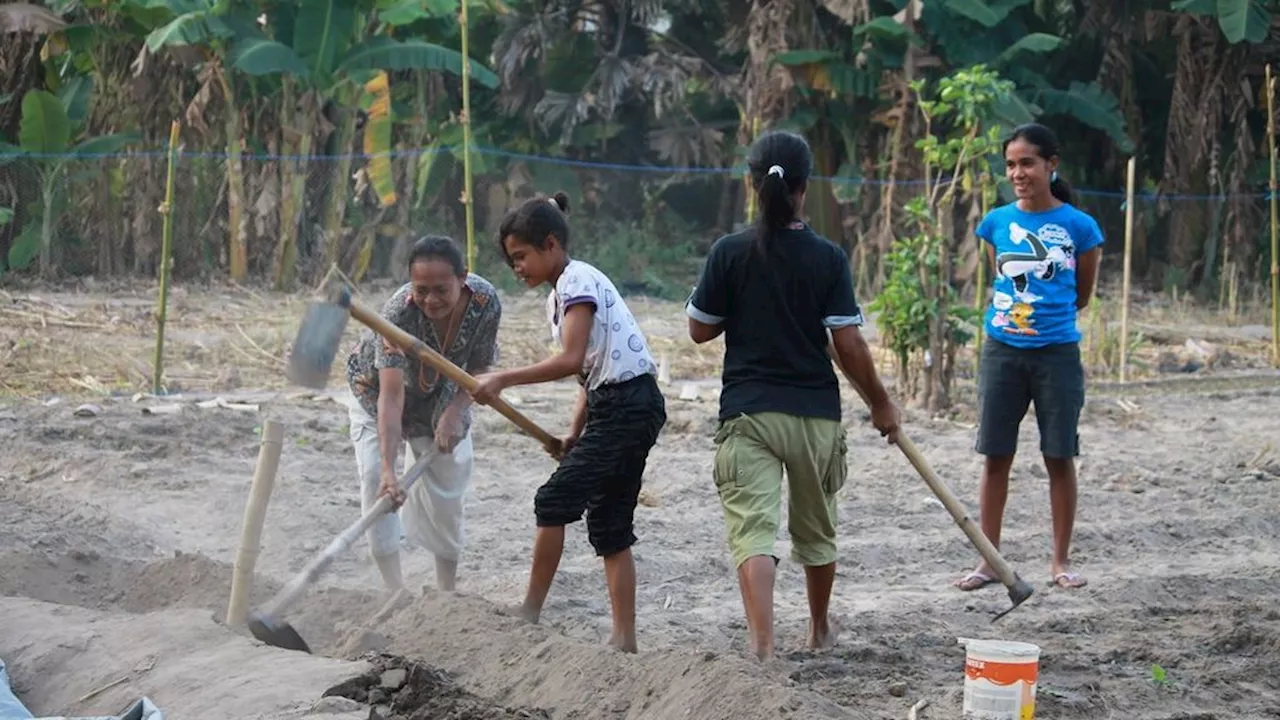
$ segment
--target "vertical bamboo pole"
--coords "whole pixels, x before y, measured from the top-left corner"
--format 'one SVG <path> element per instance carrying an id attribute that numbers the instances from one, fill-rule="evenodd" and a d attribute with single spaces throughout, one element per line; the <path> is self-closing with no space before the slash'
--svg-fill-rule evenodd
<path id="1" fill-rule="evenodd" d="M 1280 367 L 1280 239 L 1280 230 L 1277 217 L 1277 162 L 1275 112 L 1275 80 L 1269 63 L 1266 67 L 1266 80 L 1268 111 L 1268 129 L 1270 180 L 1269 184 L 1270 196 L 1271 261 L 1270 270 L 1272 310 L 1272 358 L 1273 366 Z"/>
<path id="2" fill-rule="evenodd" d="M 976 348 L 974 356 L 974 377 L 978 378 L 981 362 L 982 348 L 985 332 L 985 315 L 986 303 L 985 280 L 987 256 L 985 241 L 975 235 L 978 246 L 978 257 L 976 267 L 974 308 L 979 314 L 978 318 L 976 340 Z M 990 210 L 990 187 L 993 183 L 989 173 L 984 172 L 980 177 L 979 187 L 980 205 L 980 214 L 984 219 Z"/>
<path id="3" fill-rule="evenodd" d="M 464 155 L 465 224 L 468 270 L 474 272 L 476 267 L 476 252 L 474 230 L 474 209 L 472 163 L 471 159 L 472 143 L 470 109 L 470 94 L 469 90 L 470 76 L 468 5 L 469 0 L 461 0 L 459 17 L 461 34 L 462 72 L 462 111 Z"/>
<path id="4" fill-rule="evenodd" d="M 1119 381 L 1123 383 L 1128 380 L 1129 318 L 1133 237 L 1135 205 L 1136 157 L 1132 156 L 1128 159 L 1127 168 L 1125 228 L 1125 242 L 1123 263 L 1122 298 L 1119 357 Z"/>
<path id="5" fill-rule="evenodd" d="M 261 542 L 261 535 L 268 503 L 274 484 L 282 451 L 283 427 L 277 420 L 263 420 L 260 450 L 243 519 L 240 545 L 234 562 L 231 592 L 226 621 L 227 625 L 233 627 L 243 626 L 247 620 L 249 594 Z"/>
<path id="6" fill-rule="evenodd" d="M 171 124 L 169 143 L 165 200 L 160 209 L 163 216 L 162 243 L 160 265 L 157 338 L 153 369 L 153 394 L 159 395 L 162 389 L 163 367 L 163 352 L 171 265 L 174 179 L 179 137 L 179 123 L 175 119 Z"/>

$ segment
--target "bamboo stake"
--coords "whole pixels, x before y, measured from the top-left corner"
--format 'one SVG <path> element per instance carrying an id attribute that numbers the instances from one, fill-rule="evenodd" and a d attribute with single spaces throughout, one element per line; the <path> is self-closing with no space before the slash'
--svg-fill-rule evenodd
<path id="1" fill-rule="evenodd" d="M 753 224 L 755 220 L 756 208 L 756 194 L 753 185 L 750 170 L 747 170 L 744 176 L 744 185 L 746 193 L 746 221 L 747 225 Z M 760 120 L 759 116 L 755 116 L 752 120 L 752 128 L 751 132 L 752 142 L 759 137 Z"/>
<path id="2" fill-rule="evenodd" d="M 977 326 L 974 373 L 974 377 L 978 378 L 981 362 L 982 348 L 985 332 L 985 313 L 986 303 L 985 280 L 987 253 L 985 242 L 975 235 L 978 246 L 978 258 L 976 266 L 975 291 L 975 309 L 979 314 Z M 980 205 L 980 214 L 984 219 L 988 213 L 990 204 L 989 188 L 992 183 L 990 175 L 984 172 L 981 176 L 979 185 Z"/>
<path id="3" fill-rule="evenodd" d="M 230 599 L 227 614 L 227 626 L 238 627 L 246 624 L 249 605 L 248 600 L 259 550 L 267 506 L 272 492 L 282 450 L 283 427 L 277 420 L 263 420 L 260 450 L 243 519 L 240 543 L 234 564 Z"/>
<path id="4" fill-rule="evenodd" d="M 163 216 L 162 245 L 160 263 L 160 279 L 157 340 L 154 359 L 153 393 L 159 395 L 162 389 L 163 367 L 163 351 L 165 328 L 167 317 L 167 304 L 170 276 L 172 240 L 174 178 L 179 134 L 179 123 L 175 119 L 171 124 L 168 157 L 165 200 L 159 210 Z"/>
<path id="5" fill-rule="evenodd" d="M 474 271 L 476 266 L 476 252 L 474 232 L 474 216 L 473 183 L 471 153 L 471 140 L 470 95 L 469 91 L 470 77 L 469 36 L 468 13 L 467 7 L 470 0 L 462 0 L 460 4 L 460 21 L 462 64 L 462 111 L 464 154 L 465 233 L 466 237 L 468 270 Z"/>
<path id="6" fill-rule="evenodd" d="M 1270 180 L 1269 185 L 1270 199 L 1271 261 L 1270 269 L 1272 312 L 1272 362 L 1274 367 L 1280 367 L 1280 239 L 1280 229 L 1277 216 L 1277 160 L 1275 114 L 1275 80 L 1269 63 L 1266 67 L 1266 80 L 1268 111 L 1268 125 L 1267 129 L 1270 157 Z"/>
<path id="7" fill-rule="evenodd" d="M 1123 265 L 1122 299 L 1119 358 L 1119 380 L 1122 384 L 1127 381 L 1128 350 L 1129 344 L 1129 315 L 1133 238 L 1136 171 L 1136 157 L 1132 156 L 1128 159 L 1127 170 L 1125 227 L 1125 241 Z"/>

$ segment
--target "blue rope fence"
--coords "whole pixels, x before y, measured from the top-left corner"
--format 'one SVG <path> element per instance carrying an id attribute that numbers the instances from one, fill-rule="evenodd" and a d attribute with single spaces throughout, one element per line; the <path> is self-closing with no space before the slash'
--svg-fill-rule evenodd
<path id="1" fill-rule="evenodd" d="M 585 169 L 686 175 L 741 176 L 747 171 L 746 166 L 720 167 L 687 167 L 607 163 L 522 153 L 474 145 L 471 152 L 481 155 Z M 462 146 L 441 146 L 432 148 L 411 149 L 372 154 L 363 153 L 295 155 L 245 152 L 239 157 L 243 161 L 273 161 L 278 162 L 364 160 L 381 157 L 396 159 L 448 153 L 461 152 Z M 0 166 L 15 159 L 50 160 L 86 160 L 156 158 L 167 158 L 167 150 L 160 149 L 109 153 L 28 153 L 0 152 Z M 1237 199 L 1270 200 L 1270 192 L 1222 194 L 1189 194 L 1144 192 L 1135 193 L 1135 197 L 1147 200 L 1206 200 L 1221 201 Z M 814 175 L 812 179 L 847 186 L 918 186 L 926 184 L 925 180 L 910 179 L 890 180 Z M 178 154 L 180 159 L 228 161 L 231 156 L 224 152 L 182 152 Z M 1125 199 L 1125 192 L 1080 188 L 1074 188 L 1080 196 Z"/>

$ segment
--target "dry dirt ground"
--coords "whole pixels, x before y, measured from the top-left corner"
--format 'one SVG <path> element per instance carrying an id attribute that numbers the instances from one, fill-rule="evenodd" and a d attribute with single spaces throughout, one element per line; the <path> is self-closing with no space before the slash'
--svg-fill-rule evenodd
<path id="1" fill-rule="evenodd" d="M 1095 377 L 1084 417 L 1075 561 L 1091 584 L 1076 592 L 1050 588 L 1047 480 L 1036 457 L 1034 419 L 1024 424 L 1002 549 L 1038 592 L 995 626 L 989 617 L 1009 604 L 1002 588 L 963 594 L 949 585 L 977 560 L 963 535 L 897 450 L 882 443 L 850 389 L 844 393 L 852 472 L 840 502 L 840 572 L 832 608 L 844 632 L 835 651 L 806 651 L 802 570 L 783 559 L 776 596 L 780 660 L 765 668 L 745 657 L 745 627 L 711 478 L 718 347 L 688 348 L 678 305 L 634 301 L 656 349 L 669 363 L 668 424 L 650 460 L 637 526 L 639 656 L 623 656 L 603 649 L 610 621 L 602 574 L 580 525 L 572 529 L 542 625 L 534 628 L 494 612 L 523 594 L 533 533 L 532 495 L 554 466 L 536 444 L 491 410 L 476 412 L 477 467 L 468 502 L 469 543 L 456 596 L 424 589 L 413 605 L 376 624 L 367 622 L 382 600 L 363 540 L 345 554 L 287 616 L 318 654 L 312 657 L 266 647 L 220 623 L 263 418 L 284 422 L 287 437 L 265 527 L 254 599 L 263 602 L 359 514 L 340 371 L 321 394 L 286 385 L 280 360 L 301 316 L 303 299 L 220 288 L 179 288 L 172 295 L 165 352 L 169 397 L 145 397 L 155 339 L 152 288 L 14 288 L 0 296 L 0 647 L 19 694 L 37 715 L 113 714 L 144 694 L 173 718 L 363 718 L 386 715 L 405 718 L 903 718 L 919 699 L 930 701 L 920 718 L 959 718 L 964 675 L 959 637 L 1004 638 L 1042 646 L 1037 718 L 1193 719 L 1280 718 L 1280 514 L 1280 376 L 1259 370 L 1262 333 L 1200 321 L 1234 362 L 1124 388 Z M 972 389 L 961 381 L 959 408 L 945 418 L 909 410 L 906 431 L 974 514 L 980 460 L 973 453 Z M 535 297 L 507 297 L 503 364 L 529 360 L 547 351 Z M 559 384 L 508 392 L 518 408 L 554 433 L 565 426 L 574 388 Z M 1191 321 L 1159 318 L 1168 347 L 1145 347 L 1138 372 L 1151 371 L 1161 350 L 1179 351 Z M 411 551 L 405 569 L 414 586 L 432 586 L 431 561 Z M 257 412 L 195 405 L 218 396 L 258 407 Z M 180 414 L 147 414 L 146 409 L 181 404 Z M 700 390 L 698 399 L 679 398 L 688 381 Z M 85 402 L 98 406 L 95 416 L 74 413 Z M 372 306 L 387 290 L 365 290 Z"/>

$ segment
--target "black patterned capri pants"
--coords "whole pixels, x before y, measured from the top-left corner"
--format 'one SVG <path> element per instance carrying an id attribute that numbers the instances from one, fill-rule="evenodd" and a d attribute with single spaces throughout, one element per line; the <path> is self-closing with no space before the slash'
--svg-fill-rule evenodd
<path id="1" fill-rule="evenodd" d="M 598 557 L 606 557 L 628 549 L 635 543 L 634 514 L 648 455 L 666 421 L 665 402 L 653 374 L 645 374 L 626 381 L 606 385 L 588 392 L 587 420 L 580 438 L 564 457 L 549 479 L 537 491 L 534 503 L 538 527 L 561 527 L 582 519 L 585 512 L 589 540 Z"/>

